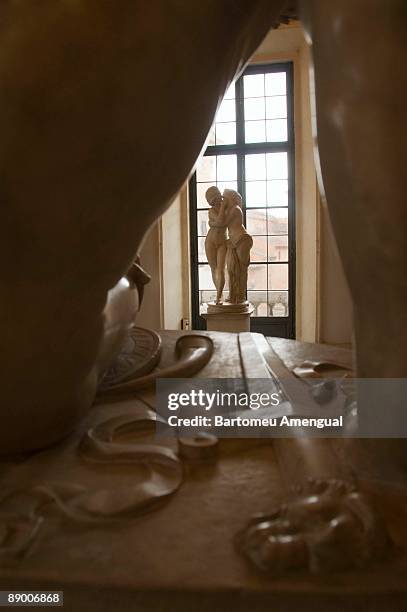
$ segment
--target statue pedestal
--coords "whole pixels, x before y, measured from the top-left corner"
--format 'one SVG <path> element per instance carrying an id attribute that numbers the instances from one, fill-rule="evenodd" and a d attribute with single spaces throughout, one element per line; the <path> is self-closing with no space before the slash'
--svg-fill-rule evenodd
<path id="1" fill-rule="evenodd" d="M 207 313 L 202 315 L 206 322 L 208 331 L 241 332 L 250 331 L 250 316 L 253 311 L 253 307 L 248 301 L 238 304 L 220 303 L 222 304 L 209 303 Z"/>

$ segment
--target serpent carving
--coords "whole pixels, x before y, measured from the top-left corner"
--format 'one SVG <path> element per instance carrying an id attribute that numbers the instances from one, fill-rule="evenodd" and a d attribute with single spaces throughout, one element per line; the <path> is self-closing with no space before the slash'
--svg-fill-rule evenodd
<path id="1" fill-rule="evenodd" d="M 58 517 L 88 527 L 114 523 L 126 519 L 131 519 L 154 509 L 177 491 L 183 480 L 182 463 L 175 451 L 167 446 L 136 440 L 140 436 L 150 433 L 159 417 L 145 405 L 139 402 L 137 411 L 133 409 L 106 419 L 87 429 L 78 445 L 68 449 L 69 460 L 76 457 L 75 470 L 76 481 L 62 478 L 58 480 L 48 479 L 36 470 L 33 478 L 24 485 L 3 487 L 0 497 L 0 565 L 14 563 L 25 554 L 35 539 L 45 519 Z M 113 466 L 124 466 L 126 479 L 122 480 L 120 472 L 110 472 L 107 484 L 101 477 Z M 81 467 L 90 465 L 97 469 L 91 479 L 92 484 L 85 477 Z M 141 480 L 131 467 L 143 467 Z"/>
<path id="2" fill-rule="evenodd" d="M 390 540 L 384 525 L 364 496 L 350 484 L 336 479 L 328 480 L 311 480 L 305 489 L 299 489 L 294 499 L 267 515 L 255 516 L 237 537 L 237 546 L 240 552 L 261 571 L 276 573 L 304 570 L 316 573 L 364 567 L 373 561 L 383 558 L 390 549 Z"/>

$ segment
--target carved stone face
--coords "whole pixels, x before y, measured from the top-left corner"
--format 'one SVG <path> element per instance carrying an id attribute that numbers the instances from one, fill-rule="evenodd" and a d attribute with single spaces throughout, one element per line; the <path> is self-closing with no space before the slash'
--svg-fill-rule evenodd
<path id="1" fill-rule="evenodd" d="M 219 190 L 216 186 L 213 186 L 208 188 L 205 195 L 207 201 L 210 206 L 213 207 L 220 206 L 220 205 L 222 201 L 222 196 Z"/>

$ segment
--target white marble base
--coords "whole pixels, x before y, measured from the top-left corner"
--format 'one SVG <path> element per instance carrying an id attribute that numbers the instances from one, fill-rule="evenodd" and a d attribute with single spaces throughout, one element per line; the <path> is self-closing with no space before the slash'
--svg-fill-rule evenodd
<path id="1" fill-rule="evenodd" d="M 212 303 L 208 304 L 208 312 L 202 315 L 206 322 L 208 331 L 241 332 L 250 331 L 250 316 L 253 311 L 253 306 L 247 301 L 240 304 L 234 304 L 224 303 L 218 304 Z"/>

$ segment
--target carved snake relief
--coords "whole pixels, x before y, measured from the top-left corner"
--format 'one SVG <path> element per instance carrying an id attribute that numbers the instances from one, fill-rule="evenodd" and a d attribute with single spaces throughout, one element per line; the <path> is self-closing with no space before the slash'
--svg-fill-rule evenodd
<path id="1" fill-rule="evenodd" d="M 333 571 L 363 567 L 373 561 L 384 557 L 390 546 L 390 541 L 384 525 L 362 494 L 349 484 L 339 480 L 311 480 L 306 488 L 298 490 L 298 496 L 269 515 L 255 516 L 237 537 L 237 546 L 240 552 L 259 569 L 269 572 L 287 572 L 297 570 L 305 570 L 313 572 Z"/>
<path id="2" fill-rule="evenodd" d="M 79 443 L 68 449 L 68 462 L 79 459 L 86 472 L 86 466 L 106 466 L 125 466 L 127 476 L 132 476 L 131 484 L 116 473 L 105 483 L 95 484 L 93 476 L 90 484 L 81 482 L 87 477 L 76 463 L 72 481 L 67 477 L 63 480 L 29 478 L 28 484 L 5 487 L 0 496 L 0 564 L 16 562 L 27 552 L 35 538 L 45 517 L 53 516 L 55 512 L 69 521 L 90 526 L 120 521 L 126 518 L 133 518 L 154 508 L 177 491 L 183 480 L 182 463 L 175 451 L 159 443 L 149 443 L 137 438 L 153 431 L 158 420 L 166 424 L 141 397 L 134 401 L 134 390 L 154 383 L 157 377 L 167 377 L 191 375 L 202 368 L 209 360 L 213 351 L 213 341 L 208 337 L 196 333 L 179 337 L 175 347 L 176 363 L 170 367 L 109 387 L 103 391 L 103 397 L 132 391 L 133 399 L 128 410 L 106 419 L 87 429 Z M 45 457 L 47 464 L 56 466 L 63 454 L 56 459 L 44 453 L 34 454 L 31 459 L 34 470 L 36 458 Z M 147 477 L 144 472 L 139 482 L 129 468 L 137 465 L 147 469 Z"/>
<path id="3" fill-rule="evenodd" d="M 115 523 L 124 519 L 132 519 L 154 508 L 177 491 L 183 480 L 182 462 L 171 448 L 158 444 L 145 443 L 136 438 L 150 432 L 159 416 L 145 406 L 138 406 L 138 412 L 129 411 L 104 420 L 87 430 L 79 443 L 69 455 L 74 455 L 78 451 L 81 462 L 102 466 L 101 475 L 107 466 L 125 466 L 127 475 L 131 476 L 131 485 L 128 479 L 123 482 L 119 474 L 110 475 L 108 484 L 93 485 L 89 486 L 66 480 L 31 480 L 28 484 L 19 488 L 5 487 L 0 497 L 0 565 L 13 564 L 25 555 L 34 541 L 44 520 L 48 517 L 58 515 L 67 520 L 87 526 Z M 141 480 L 127 470 L 136 464 L 144 468 Z M 81 481 L 80 466 L 76 465 L 75 473 Z M 124 441 L 123 435 L 132 435 L 132 441 Z M 96 472 L 91 479 L 97 483 L 98 477 Z"/>

